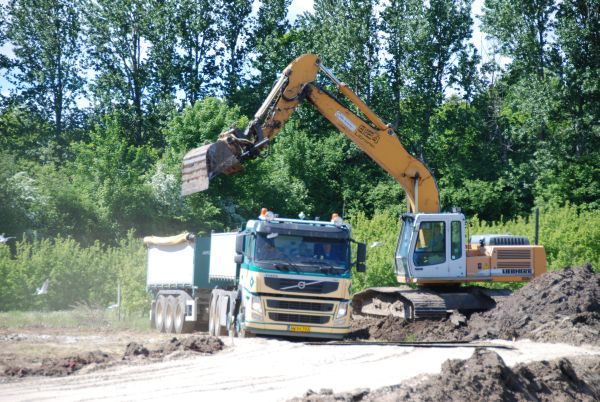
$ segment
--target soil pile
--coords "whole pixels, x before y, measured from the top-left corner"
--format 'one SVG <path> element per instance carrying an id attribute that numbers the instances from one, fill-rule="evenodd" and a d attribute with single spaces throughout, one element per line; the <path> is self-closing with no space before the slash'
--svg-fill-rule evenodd
<path id="1" fill-rule="evenodd" d="M 152 351 L 140 344 L 133 342 L 127 345 L 125 352 L 123 356 L 123 360 L 131 360 L 135 358 L 160 358 L 178 352 L 188 352 L 188 351 L 205 354 L 214 354 L 224 348 L 224 343 L 218 337 L 210 336 L 190 336 L 180 340 L 175 337 L 165 342 L 157 349 Z"/>
<path id="2" fill-rule="evenodd" d="M 61 358 L 44 359 L 38 367 L 9 367 L 4 371 L 4 375 L 8 377 L 20 377 L 37 375 L 38 376 L 67 376 L 81 369 L 86 366 L 93 364 L 107 363 L 110 359 L 108 355 L 99 351 L 96 351 L 85 354 L 72 356 Z"/>
<path id="3" fill-rule="evenodd" d="M 566 269 L 547 273 L 533 280 L 499 303 L 496 308 L 485 313 L 473 314 L 467 322 L 449 319 L 440 321 L 422 320 L 410 322 L 398 317 L 390 316 L 380 319 L 358 319 L 353 322 L 352 338 L 391 341 L 443 341 L 489 339 L 512 339 L 525 338 L 545 342 L 566 342 L 574 344 L 587 344 L 600 345 L 600 275 L 593 272 L 592 267 L 588 264 L 583 267 Z"/>
<path id="4" fill-rule="evenodd" d="M 207 354 L 213 354 L 223 349 L 224 343 L 218 337 L 210 336 L 191 336 L 180 340 L 173 338 L 164 344 L 160 350 L 159 348 L 159 353 L 168 354 L 177 351 L 190 351 Z"/>
<path id="5" fill-rule="evenodd" d="M 84 368 L 105 367 L 119 362 L 119 357 L 98 351 L 57 358 L 44 358 L 40 363 L 12 365 L 0 372 L 0 376 L 11 377 L 40 376 L 67 376 Z M 145 359 L 157 361 L 167 358 L 176 358 L 181 355 L 186 355 L 190 353 L 213 354 L 223 349 L 224 345 L 220 338 L 209 336 L 190 336 L 180 340 L 173 338 L 165 342 L 155 350 L 151 350 L 136 342 L 131 342 L 127 345 L 121 360 L 131 361 Z"/>
<path id="6" fill-rule="evenodd" d="M 493 310 L 472 316 L 468 324 L 470 335 L 465 339 L 492 338 L 512 339 L 524 337 L 543 342 L 567 342 L 575 344 L 600 344 L 600 275 L 593 272 L 591 265 L 587 264 L 583 267 L 549 272 L 535 279 L 503 301 Z"/>
<path id="7" fill-rule="evenodd" d="M 429 378 L 415 385 L 401 385 L 386 387 L 373 391 L 361 389 L 350 392 L 334 394 L 331 390 L 322 390 L 318 393 L 309 390 L 302 398 L 292 399 L 296 401 L 395 401 L 399 400 L 424 401 L 455 400 L 525 401 L 536 400 L 544 401 L 567 400 L 593 401 L 600 399 L 600 363 L 597 359 L 581 360 L 575 363 L 567 359 L 529 363 L 509 368 L 497 353 L 483 349 L 477 349 L 468 360 L 448 360 L 443 364 L 441 374 Z"/>
<path id="8" fill-rule="evenodd" d="M 428 341 L 457 341 L 464 340 L 469 334 L 468 329 L 464 326 L 456 326 L 449 320 L 429 320 L 407 321 L 403 318 L 390 315 L 381 319 L 364 318 L 355 320 L 351 323 L 352 327 L 352 331 L 350 335 L 350 339 L 367 339 L 380 341 L 403 342 Z"/>

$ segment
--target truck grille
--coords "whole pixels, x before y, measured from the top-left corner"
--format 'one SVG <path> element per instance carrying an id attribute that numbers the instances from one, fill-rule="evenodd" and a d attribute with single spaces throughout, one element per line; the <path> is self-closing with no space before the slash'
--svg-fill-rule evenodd
<path id="1" fill-rule="evenodd" d="M 497 251 L 498 255 L 497 259 L 530 259 L 531 257 L 531 251 L 530 249 L 522 250 L 511 249 L 507 250 L 499 250 Z"/>
<path id="2" fill-rule="evenodd" d="M 316 324 L 323 324 L 327 323 L 331 318 L 327 316 L 320 316 L 304 315 L 296 314 L 278 313 L 274 313 L 269 313 L 269 318 L 274 321 L 283 322 L 301 323 Z"/>
<path id="3" fill-rule="evenodd" d="M 324 312 L 329 312 L 333 310 L 333 303 L 318 303 L 298 301 L 290 301 L 284 300 L 268 299 L 267 302 L 267 306 L 271 308 L 291 310 L 317 311 Z"/>
<path id="4" fill-rule="evenodd" d="M 275 278 L 267 277 L 265 280 L 265 284 L 272 289 L 287 292 L 324 294 L 333 292 L 338 289 L 338 282 L 313 280 L 303 280 L 284 278 Z"/>

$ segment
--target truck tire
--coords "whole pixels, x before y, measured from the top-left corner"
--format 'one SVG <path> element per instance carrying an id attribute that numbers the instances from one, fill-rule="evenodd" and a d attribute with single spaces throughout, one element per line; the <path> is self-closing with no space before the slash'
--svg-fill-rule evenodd
<path id="1" fill-rule="evenodd" d="M 238 337 L 243 338 L 252 338 L 256 336 L 256 335 L 248 331 L 245 326 L 244 326 L 240 324 L 239 326 L 239 330 L 236 332 L 238 333 Z M 244 311 L 246 310 L 242 307 L 241 311 L 240 312 L 240 316 L 245 316 Z"/>
<path id="2" fill-rule="evenodd" d="M 173 313 L 173 331 L 178 334 L 182 333 L 184 325 L 185 319 L 185 298 L 180 297 L 175 300 L 175 304 Z"/>
<path id="3" fill-rule="evenodd" d="M 181 297 L 176 300 L 176 306 L 174 312 L 174 332 L 179 334 L 180 333 L 189 333 L 193 332 L 194 322 L 189 321 L 185 321 L 186 309 L 186 299 L 183 297 Z"/>
<path id="4" fill-rule="evenodd" d="M 174 315 L 176 304 L 176 299 L 172 296 L 168 296 L 166 299 L 165 309 L 164 332 L 169 333 L 173 333 L 174 329 Z"/>
<path id="5" fill-rule="evenodd" d="M 159 295 L 157 299 L 155 306 L 155 314 L 154 312 L 155 320 L 155 328 L 160 332 L 165 332 L 165 319 L 166 299 L 163 295 Z"/>
<path id="6" fill-rule="evenodd" d="M 217 299 L 216 295 L 213 293 L 211 295 L 209 307 L 209 320 L 208 331 L 209 335 L 214 336 L 216 336 L 216 329 L 215 331 L 216 324 L 215 320 L 217 317 L 216 312 L 216 308 L 217 302 L 216 304 Z"/>
<path id="7" fill-rule="evenodd" d="M 222 313 L 221 309 L 222 307 L 219 298 L 217 300 L 217 315 L 215 333 L 216 336 L 226 336 L 227 334 L 227 330 L 224 326 L 226 325 L 226 322 L 221 322 Z"/>

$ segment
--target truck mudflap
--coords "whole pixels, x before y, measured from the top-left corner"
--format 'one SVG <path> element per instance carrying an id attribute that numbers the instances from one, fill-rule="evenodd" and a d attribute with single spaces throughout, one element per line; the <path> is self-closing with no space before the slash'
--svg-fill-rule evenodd
<path id="1" fill-rule="evenodd" d="M 358 293 L 353 296 L 353 308 L 355 314 L 378 317 L 384 317 L 390 315 L 402 317 L 406 319 L 438 319 L 447 317 L 453 310 L 469 314 L 473 312 L 486 311 L 495 307 L 498 300 L 511 294 L 509 290 L 491 289 L 473 286 L 467 287 L 460 287 L 426 287 L 415 289 L 408 287 L 388 287 L 370 288 Z"/>

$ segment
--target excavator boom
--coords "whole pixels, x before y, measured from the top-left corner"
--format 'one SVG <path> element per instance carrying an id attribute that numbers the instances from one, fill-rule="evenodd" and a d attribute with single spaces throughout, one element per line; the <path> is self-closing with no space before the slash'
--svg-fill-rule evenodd
<path id="1" fill-rule="evenodd" d="M 347 85 L 337 79 L 332 72 L 321 64 L 318 55 L 306 54 L 299 57 L 288 65 L 244 133 L 234 129 L 222 133 L 216 142 L 192 150 L 185 155 L 182 170 L 182 194 L 186 195 L 207 189 L 210 180 L 221 173 L 232 174 L 241 170 L 243 161 L 255 158 L 273 139 L 286 122 L 302 100 L 306 98 L 318 111 L 393 177 L 405 190 L 411 211 L 431 213 L 439 212 L 439 194 L 434 177 L 424 163 L 408 153 L 402 145 L 393 130 L 380 119 Z M 341 104 L 333 95 L 315 83 L 319 71 L 323 72 L 332 82 L 345 98 L 357 108 L 367 119 L 362 119 L 359 115 Z"/>

